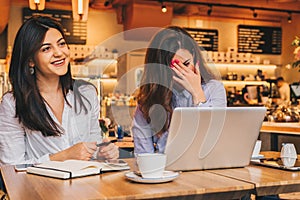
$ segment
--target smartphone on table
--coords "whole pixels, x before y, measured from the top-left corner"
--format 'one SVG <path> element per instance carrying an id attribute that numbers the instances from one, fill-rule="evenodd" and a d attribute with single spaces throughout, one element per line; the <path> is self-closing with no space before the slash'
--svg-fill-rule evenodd
<path id="1" fill-rule="evenodd" d="M 107 159 L 109 160 L 105 160 L 105 162 L 111 165 L 120 166 L 126 166 L 129 164 L 127 162 L 121 159 Z"/>
<path id="2" fill-rule="evenodd" d="M 19 172 L 24 171 L 26 171 L 28 167 L 30 167 L 34 165 L 32 164 L 18 164 L 14 166 L 15 170 Z"/>

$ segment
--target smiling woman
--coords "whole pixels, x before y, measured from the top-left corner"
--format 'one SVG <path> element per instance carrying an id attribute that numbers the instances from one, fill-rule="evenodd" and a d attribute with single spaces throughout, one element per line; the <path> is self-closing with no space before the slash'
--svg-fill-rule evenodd
<path id="1" fill-rule="evenodd" d="M 9 74 L 9 76 L 12 86 L 12 90 L 5 94 L 0 105 L 0 126 L 2 127 L 0 131 L 0 164 L 41 163 L 51 160 L 63 161 L 68 159 L 89 160 L 93 157 L 105 158 L 110 159 L 118 157 L 118 149 L 113 143 L 103 147 L 97 147 L 96 144 L 101 142 L 101 132 L 98 121 L 99 112 L 100 111 L 96 88 L 91 84 L 85 81 L 72 79 L 70 63 L 70 53 L 65 38 L 63 29 L 59 23 L 52 18 L 48 17 L 35 16 L 29 19 L 22 25 L 17 34 L 14 44 Z"/>

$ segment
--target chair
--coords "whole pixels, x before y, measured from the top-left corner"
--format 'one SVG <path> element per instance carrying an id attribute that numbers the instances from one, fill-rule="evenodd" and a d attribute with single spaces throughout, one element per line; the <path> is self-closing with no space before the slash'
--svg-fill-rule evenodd
<path id="1" fill-rule="evenodd" d="M 9 200 L 8 195 L 2 190 L 0 190 L 0 200 Z"/>

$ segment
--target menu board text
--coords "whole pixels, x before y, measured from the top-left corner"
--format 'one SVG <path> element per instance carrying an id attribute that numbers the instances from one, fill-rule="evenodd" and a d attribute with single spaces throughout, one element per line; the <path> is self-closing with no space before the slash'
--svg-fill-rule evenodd
<path id="1" fill-rule="evenodd" d="M 190 35 L 192 36 L 199 46 L 203 48 L 207 51 L 218 51 L 218 30 L 212 29 L 207 29 L 189 28 L 185 28 Z"/>
<path id="2" fill-rule="evenodd" d="M 243 25 L 239 25 L 238 28 L 238 52 L 244 53 L 265 54 L 281 54 L 282 33 L 282 29 L 279 27 L 273 27 L 257 26 Z"/>
<path id="3" fill-rule="evenodd" d="M 70 44 L 86 44 L 87 32 L 87 26 L 86 22 L 77 21 L 73 21 L 72 12 L 73 11 L 58 10 L 54 10 L 46 9 L 42 11 L 39 11 L 31 10 L 28 8 L 23 8 L 23 21 L 25 21 L 31 17 L 32 16 L 36 15 L 47 16 L 52 17 L 58 20 L 61 24 L 63 26 L 67 42 Z"/>

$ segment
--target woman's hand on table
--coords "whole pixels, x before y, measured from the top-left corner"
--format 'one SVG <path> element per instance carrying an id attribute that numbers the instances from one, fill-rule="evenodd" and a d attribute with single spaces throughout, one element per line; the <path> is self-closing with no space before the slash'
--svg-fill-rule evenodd
<path id="1" fill-rule="evenodd" d="M 76 144 L 71 147 L 57 153 L 49 155 L 50 159 L 50 160 L 63 161 L 68 159 L 85 160 L 90 160 L 97 149 L 96 142 L 81 142 Z"/>
<path id="2" fill-rule="evenodd" d="M 99 147 L 98 156 L 99 159 L 115 159 L 119 158 L 119 147 L 112 143 L 110 143 L 106 146 Z M 109 142 L 109 139 L 105 138 L 102 142 Z"/>

